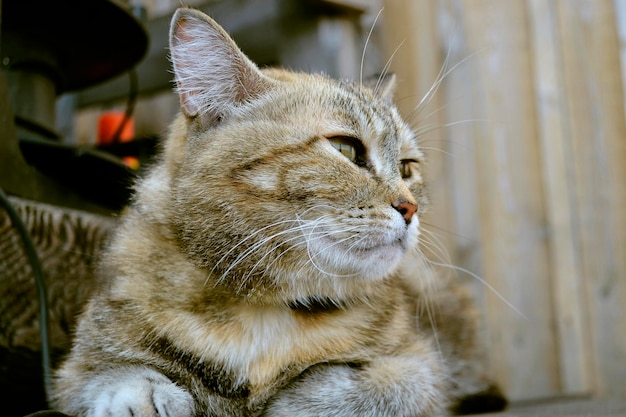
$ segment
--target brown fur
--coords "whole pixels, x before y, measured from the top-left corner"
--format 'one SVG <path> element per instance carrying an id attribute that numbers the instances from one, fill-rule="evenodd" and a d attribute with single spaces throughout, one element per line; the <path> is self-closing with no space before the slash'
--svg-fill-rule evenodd
<path id="1" fill-rule="evenodd" d="M 420 214 L 412 211 L 426 205 L 421 166 L 422 156 L 412 132 L 381 93 L 354 83 L 340 82 L 321 76 L 274 70 L 259 71 L 215 22 L 192 9 L 180 9 L 173 18 L 170 43 L 182 108 L 167 140 L 161 159 L 138 185 L 134 202 L 126 212 L 101 265 L 108 282 L 90 302 L 79 323 L 74 348 L 56 376 L 54 404 L 63 411 L 79 416 L 103 415 L 250 416 L 434 416 L 448 407 L 446 369 L 427 332 L 419 323 L 415 279 L 420 280 L 419 271 L 398 270 L 401 259 L 415 255 Z M 335 149 L 336 136 L 363 148 L 360 160 L 351 161 Z M 402 179 L 398 166 L 402 164 L 412 174 Z"/>

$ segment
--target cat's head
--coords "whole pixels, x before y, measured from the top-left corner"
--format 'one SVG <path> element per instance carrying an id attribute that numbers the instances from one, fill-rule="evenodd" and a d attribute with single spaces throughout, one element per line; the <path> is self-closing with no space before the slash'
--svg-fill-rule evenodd
<path id="1" fill-rule="evenodd" d="M 420 207 L 423 203 L 422 154 L 410 129 L 400 117 L 389 96 L 391 86 L 384 80 L 374 90 L 356 83 L 333 80 L 323 76 L 276 70 L 260 70 L 244 55 L 221 27 L 201 12 L 184 8 L 177 11 L 171 24 L 170 50 L 182 112 L 166 145 L 165 162 L 172 199 L 168 208 L 176 235 L 188 256 L 198 266 L 205 268 L 213 285 L 223 285 L 250 297 L 271 293 L 282 299 L 317 296 L 345 296 L 382 280 L 393 272 L 403 256 L 417 245 Z"/>

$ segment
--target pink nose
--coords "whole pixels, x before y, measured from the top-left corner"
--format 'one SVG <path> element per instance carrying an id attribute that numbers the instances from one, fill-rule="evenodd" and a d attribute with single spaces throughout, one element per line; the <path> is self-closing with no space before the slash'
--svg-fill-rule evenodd
<path id="1" fill-rule="evenodd" d="M 396 206 L 395 204 L 394 207 L 403 217 L 407 225 L 410 224 L 413 216 L 418 210 L 418 205 L 407 201 L 403 201 Z"/>

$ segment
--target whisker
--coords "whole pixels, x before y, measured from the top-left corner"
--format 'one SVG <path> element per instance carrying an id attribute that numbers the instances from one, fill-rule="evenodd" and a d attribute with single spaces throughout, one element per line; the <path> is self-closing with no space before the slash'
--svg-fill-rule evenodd
<path id="1" fill-rule="evenodd" d="M 447 257 L 446 259 L 447 252 L 445 252 L 434 243 L 423 239 L 420 243 L 421 245 L 420 250 L 424 256 L 428 259 L 436 259 L 443 262 L 449 263 Z"/>
<path id="2" fill-rule="evenodd" d="M 276 222 L 261 228 L 257 230 L 253 233 L 245 237 L 236 244 L 233 245 L 214 265 L 207 275 L 204 285 L 207 285 L 208 282 L 218 266 L 232 253 L 239 248 L 240 245 L 269 229 L 282 225 L 290 223 L 297 223 L 300 225 L 302 219 L 289 219 Z M 332 208 L 332 206 L 325 204 L 320 204 L 313 206 L 304 211 L 299 215 L 300 217 L 305 215 L 309 212 L 313 210 L 325 207 Z M 226 277 L 223 273 L 214 285 L 217 285 Z M 235 259 L 238 260 L 239 256 Z"/>
<path id="3" fill-rule="evenodd" d="M 432 151 L 439 152 L 448 156 L 452 157 L 452 158 L 456 157 L 455 155 L 450 152 L 447 151 L 439 148 L 433 147 L 428 147 L 420 146 L 420 150 L 425 151 Z"/>
<path id="4" fill-rule="evenodd" d="M 436 124 L 438 125 L 433 124 L 421 126 L 418 128 L 414 129 L 415 136 L 419 138 L 419 137 L 436 130 L 452 127 L 462 123 L 485 122 L 489 122 L 488 120 L 482 119 L 464 119 L 466 120 L 461 120 L 453 122 L 442 124 Z"/>
<path id="5" fill-rule="evenodd" d="M 443 354 L 440 343 L 438 334 L 438 330 L 434 318 L 430 304 L 427 300 L 426 300 L 424 304 L 431 327 L 433 334 L 434 340 L 441 359 L 443 360 Z"/>
<path id="6" fill-rule="evenodd" d="M 436 266 L 448 268 L 462 272 L 471 276 L 476 279 L 484 285 L 505 304 L 509 307 L 520 316 L 528 321 L 528 317 L 525 315 L 496 290 L 493 286 L 490 285 L 487 281 L 476 274 L 464 268 L 448 264 L 439 263 L 429 259 L 426 261 Z"/>
<path id="7" fill-rule="evenodd" d="M 315 262 L 311 253 L 311 249 L 309 243 L 310 243 L 310 239 L 309 238 L 305 236 L 305 239 L 307 244 L 306 249 L 307 247 L 307 253 L 308 259 L 311 265 L 322 274 L 334 277 L 350 277 L 358 275 L 356 274 L 348 274 L 344 275 L 340 274 L 334 274 L 324 270 L 318 265 Z M 319 253 L 315 255 L 316 257 Z"/>
<path id="8" fill-rule="evenodd" d="M 380 75 L 379 76 L 376 84 L 374 90 L 374 94 L 377 95 L 382 84 L 382 80 L 384 79 L 388 72 L 390 68 L 392 62 L 396 54 L 405 41 L 402 41 L 396 48 L 393 52 L 383 68 Z"/>
<path id="9" fill-rule="evenodd" d="M 298 235 L 285 240 L 274 246 L 265 253 L 246 274 L 243 278 L 245 280 L 251 277 L 254 270 L 270 255 L 277 250 L 282 246 L 291 242 L 292 241 L 300 239 L 300 233 Z M 322 238 L 333 234 L 344 233 L 342 232 L 353 230 L 352 228 L 348 230 L 338 230 L 331 233 L 325 232 L 324 231 L 316 232 L 314 234 L 319 235 L 313 238 L 308 241 Z M 303 241 L 290 246 L 289 248 L 281 252 L 271 263 L 267 265 L 268 268 L 272 265 L 281 257 L 288 251 L 298 246 L 307 243 Z M 295 232 L 301 231 L 304 227 L 298 227 L 290 230 L 290 231 Z M 312 230 L 309 235 L 310 236 L 314 235 Z M 310 225 L 306 225 L 306 227 L 311 227 Z M 318 226 L 315 224 L 314 228 Z"/>
<path id="10" fill-rule="evenodd" d="M 276 245 L 261 259 L 252 267 L 250 272 L 243 278 L 244 280 L 250 277 L 251 273 L 257 268 L 264 259 L 274 251 L 278 250 L 279 248 L 292 242 L 292 241 L 300 239 L 300 235 L 297 235 L 282 242 L 278 245 Z M 289 245 L 285 250 L 281 250 L 280 254 L 273 259 L 267 266 L 266 264 L 266 270 L 271 268 L 277 261 L 290 251 L 299 246 L 307 243 L 303 241 L 299 241 L 294 244 Z"/>
<path id="11" fill-rule="evenodd" d="M 355 235 L 351 235 L 344 238 L 334 242 L 334 243 L 328 246 L 321 249 L 315 254 L 313 256 L 317 256 L 324 251 L 326 251 L 332 248 L 345 242 L 355 238 L 356 236 Z M 364 237 L 360 237 L 359 239 L 346 249 L 346 253 L 352 250 L 356 244 L 360 243 L 361 242 L 366 238 Z M 355 230 L 357 230 L 361 227 L 355 226 L 354 227 L 347 229 L 341 232 L 343 232 Z"/>
<path id="12" fill-rule="evenodd" d="M 407 119 L 412 120 L 415 114 L 421 110 L 423 104 L 431 101 L 433 96 L 435 95 L 439 87 L 445 78 L 450 72 L 454 68 L 458 67 L 458 64 L 453 67 L 452 69 L 448 70 L 447 69 L 451 53 L 451 49 L 448 49 L 446 56 L 435 79 L 435 80 L 429 89 L 414 108 L 411 114 Z"/>
<path id="13" fill-rule="evenodd" d="M 449 47 L 446 56 L 434 81 L 430 88 L 413 109 L 407 116 L 406 119 L 408 123 L 412 124 L 414 120 L 426 106 L 426 104 L 430 103 L 438 91 L 444 80 L 454 71 L 460 66 L 482 51 L 473 52 L 449 68 L 449 63 L 452 51 L 452 47 Z M 437 109 L 421 120 L 424 120 L 442 109 Z M 443 108 L 447 106 L 446 104 Z"/>
<path id="14" fill-rule="evenodd" d="M 427 230 L 426 228 L 431 228 L 436 229 L 441 232 L 464 240 L 466 241 L 470 241 L 472 239 L 468 237 L 458 233 L 456 233 L 442 227 L 429 223 L 423 221 L 422 220 L 421 225 L 425 227 L 421 229 L 422 231 Z M 437 233 L 438 236 L 443 237 L 440 233 Z M 431 233 L 435 233 L 434 231 L 430 230 L 429 230 Z"/>
<path id="15" fill-rule="evenodd" d="M 353 277 L 359 275 L 356 272 L 351 274 L 337 274 L 327 271 L 322 268 L 315 262 L 314 257 L 319 255 L 323 251 L 319 251 L 315 254 L 312 254 L 308 245 L 307 246 L 307 253 L 309 262 L 316 270 L 325 275 L 338 278 L 342 278 Z M 329 249 L 329 247 L 323 249 L 325 250 Z"/>
<path id="16" fill-rule="evenodd" d="M 435 274 L 435 271 L 433 269 L 428 263 L 428 259 L 420 249 L 416 246 L 416 255 L 415 260 L 420 262 L 421 270 L 425 273 L 429 275 L 428 279 L 421 280 L 422 284 L 427 284 L 423 287 L 424 291 L 424 297 L 420 297 L 419 310 L 419 314 L 423 315 L 425 310 L 428 305 L 429 301 L 433 301 L 435 305 L 439 305 L 437 288 L 434 285 L 434 280 L 429 278 Z"/>
<path id="17" fill-rule="evenodd" d="M 451 103 L 447 103 L 432 111 L 426 115 L 421 118 L 417 123 L 418 124 L 422 123 L 431 117 L 435 116 L 435 115 L 449 107 Z M 415 118 L 420 114 L 417 112 L 413 111 L 406 120 L 411 126 L 415 123 Z"/>
<path id="18" fill-rule="evenodd" d="M 378 20 L 384 9 L 384 7 L 379 10 L 379 11 L 374 20 L 367 36 L 366 39 L 363 50 L 360 65 L 360 86 L 362 89 L 363 85 L 363 73 L 364 61 L 367 48 L 374 29 Z"/>
<path id="19" fill-rule="evenodd" d="M 440 256 L 441 260 L 449 262 L 450 260 L 449 254 L 446 248 L 446 246 L 442 241 L 442 236 L 433 231 L 422 228 L 423 238 L 422 243 L 431 245 L 431 248 L 436 249 Z M 426 240 L 431 239 L 433 240 Z"/>
<path id="20" fill-rule="evenodd" d="M 451 67 L 447 69 L 451 53 L 452 48 L 449 48 L 447 52 L 446 57 L 443 62 L 439 72 L 433 84 L 426 94 L 414 109 L 415 111 L 419 111 L 421 109 L 421 105 L 425 102 L 430 102 L 438 90 L 443 81 L 457 68 L 476 55 L 483 51 L 477 51 L 470 54 L 459 61 Z"/>
<path id="21" fill-rule="evenodd" d="M 337 234 L 349 232 L 358 229 L 358 226 L 344 227 L 338 230 L 326 231 L 317 231 L 316 229 L 327 221 L 328 215 L 320 217 L 314 220 L 303 220 L 299 214 L 294 221 L 298 223 L 298 226 L 276 233 L 263 239 L 241 253 L 229 267 L 225 273 L 226 274 L 250 255 L 255 252 L 261 247 L 268 244 L 272 240 L 289 233 L 298 233 L 298 235 L 286 239 L 266 250 L 262 257 L 252 266 L 242 278 L 239 288 L 240 292 L 252 276 L 252 275 L 265 260 L 285 245 L 290 245 L 287 249 L 283 250 L 279 255 L 274 258 L 266 268 L 271 266 L 289 251 L 302 244 L 307 244 L 307 249 L 310 257 L 318 254 L 311 255 L 308 245 L 314 240 L 323 238 Z M 299 240 L 300 236 L 304 236 L 306 240 L 293 244 L 289 243 Z M 313 265 L 320 270 L 319 265 Z M 312 210 L 310 209 L 302 214 Z M 220 278 L 223 279 L 224 275 Z"/>
<path id="22" fill-rule="evenodd" d="M 239 254 L 222 275 L 218 281 L 218 283 L 224 279 L 228 274 L 232 270 L 250 255 L 255 252 L 261 247 L 265 245 L 270 241 L 280 236 L 290 233 L 301 231 L 304 225 L 300 224 L 296 227 L 295 227 L 280 231 L 257 242 Z M 317 224 L 328 216 L 323 216 L 316 221 Z M 315 224 L 313 228 L 317 227 Z"/>
<path id="23" fill-rule="evenodd" d="M 251 277 L 255 270 L 262 264 L 265 259 L 273 253 L 278 250 L 283 246 L 291 242 L 291 241 L 299 239 L 300 235 L 297 235 L 281 242 L 273 246 L 273 247 L 266 251 L 264 255 L 242 276 L 241 281 L 239 288 L 239 293 Z M 287 249 L 282 251 L 266 268 L 267 269 L 272 265 L 281 257 L 287 252 L 302 243 L 302 242 L 291 245 Z M 293 230 L 294 232 L 297 230 Z"/>
<path id="24" fill-rule="evenodd" d="M 245 237 L 236 244 L 235 244 L 215 263 L 213 267 L 209 272 L 205 281 L 204 285 L 206 285 L 218 266 L 234 251 L 242 244 L 248 240 L 253 238 L 266 230 L 280 225 L 289 223 L 297 221 L 294 220 L 285 220 L 268 225 L 257 230 L 253 233 Z"/>

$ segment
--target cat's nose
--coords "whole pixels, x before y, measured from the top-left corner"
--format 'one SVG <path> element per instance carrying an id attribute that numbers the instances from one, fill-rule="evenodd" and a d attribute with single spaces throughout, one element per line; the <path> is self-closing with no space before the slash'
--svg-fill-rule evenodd
<path id="1" fill-rule="evenodd" d="M 407 226 L 411 223 L 413 215 L 417 212 L 418 208 L 417 204 L 407 201 L 403 201 L 398 204 L 393 206 L 403 217 Z"/>

